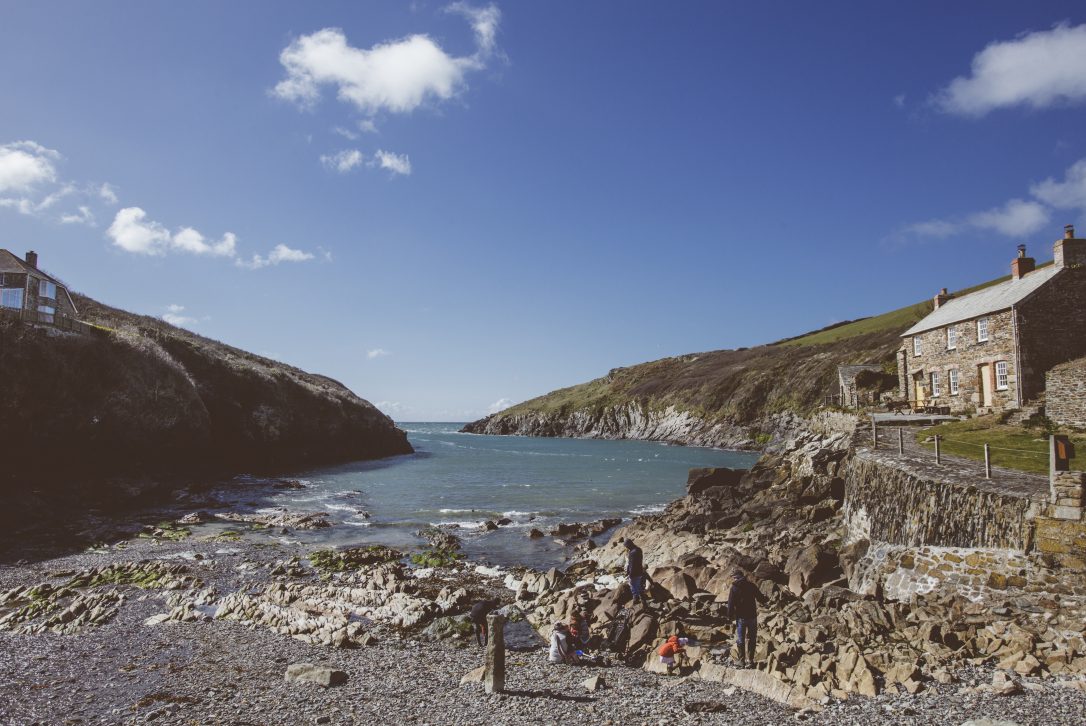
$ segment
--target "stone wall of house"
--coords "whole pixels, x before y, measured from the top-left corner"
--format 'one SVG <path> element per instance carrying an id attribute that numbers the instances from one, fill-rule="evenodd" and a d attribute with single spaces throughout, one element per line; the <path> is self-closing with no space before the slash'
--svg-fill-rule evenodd
<path id="1" fill-rule="evenodd" d="M 26 309 L 32 311 L 37 311 L 40 304 L 52 307 L 57 315 L 76 316 L 76 312 L 70 303 L 69 298 L 62 286 L 56 285 L 56 298 L 46 298 L 39 295 L 40 283 L 43 279 L 31 274 L 27 290 Z"/>
<path id="2" fill-rule="evenodd" d="M 1030 518 L 1035 506 L 1029 499 L 926 478 L 882 460 L 871 452 L 859 451 L 850 458 L 845 477 L 844 510 L 848 541 L 866 540 L 908 547 L 930 546 L 1009 549 L 1024 552 L 1028 547 L 1031 528 Z"/>
<path id="3" fill-rule="evenodd" d="M 914 355 L 913 338 L 906 338 L 902 349 L 907 367 L 905 384 L 910 400 L 916 401 L 915 376 L 921 374 L 926 398 L 930 405 L 949 406 L 953 412 L 973 411 L 982 406 L 980 365 L 990 364 L 993 409 L 999 410 L 1017 408 L 1017 372 L 1014 361 L 1015 340 L 1014 326 L 1011 310 L 986 315 L 988 322 L 988 341 L 978 342 L 977 318 L 956 323 L 957 337 L 955 349 L 947 349 L 947 326 L 920 333 L 921 355 Z M 1002 390 L 997 389 L 995 379 L 995 364 L 999 361 L 1008 361 L 1008 386 Z M 950 369 L 957 369 L 959 378 L 958 395 L 950 395 L 949 374 Z M 940 373 L 940 396 L 932 396 L 931 372 Z"/>
<path id="4" fill-rule="evenodd" d="M 1052 368 L 1045 375 L 1046 385 L 1045 412 L 1048 417 L 1060 425 L 1082 428 L 1086 428 L 1086 358 L 1081 358 Z"/>
<path id="5" fill-rule="evenodd" d="M 1018 306 L 1019 343 L 1021 354 L 1023 401 L 1033 400 L 1046 386 L 1046 372 L 1060 364 L 1086 356 L 1086 267 L 1067 267 Z"/>

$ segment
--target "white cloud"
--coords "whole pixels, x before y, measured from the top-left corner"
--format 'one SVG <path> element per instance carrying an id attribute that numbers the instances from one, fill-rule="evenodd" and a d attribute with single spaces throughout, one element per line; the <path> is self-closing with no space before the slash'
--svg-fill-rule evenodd
<path id="1" fill-rule="evenodd" d="M 407 409 L 407 407 L 396 401 L 380 401 L 373 404 L 373 405 L 388 416 L 393 418 L 397 415 L 404 413 Z"/>
<path id="2" fill-rule="evenodd" d="M 1013 40 L 992 43 L 974 56 L 970 75 L 957 77 L 933 98 L 937 106 L 949 113 L 978 118 L 997 108 L 1024 106 L 1039 109 L 1056 105 L 1078 103 L 1086 100 L 1086 24 L 1072 27 L 1062 22 L 1049 30 L 1023 34 Z"/>
<path id="3" fill-rule="evenodd" d="M 906 94 L 899 94 L 893 97 L 893 102 L 896 107 L 900 108 L 904 108 L 906 99 Z"/>
<path id="4" fill-rule="evenodd" d="M 333 127 L 333 132 L 349 140 L 357 140 L 359 137 L 359 133 L 339 126 Z"/>
<path id="5" fill-rule="evenodd" d="M 72 213 L 62 214 L 59 221 L 63 224 L 83 224 L 89 226 L 95 226 L 96 222 L 95 217 L 89 207 L 82 205 L 78 207 L 78 213 Z"/>
<path id="6" fill-rule="evenodd" d="M 370 119 L 362 119 L 357 122 L 357 126 L 362 133 L 377 133 L 378 130 L 374 121 Z"/>
<path id="7" fill-rule="evenodd" d="M 310 260 L 314 258 L 313 254 L 289 247 L 281 243 L 275 246 L 266 257 L 255 253 L 250 260 L 237 259 L 236 265 L 250 269 L 259 269 L 270 266 L 274 266 L 284 262 L 301 262 Z"/>
<path id="8" fill-rule="evenodd" d="M 489 405 L 487 409 L 487 414 L 496 414 L 512 406 L 515 402 L 511 399 L 503 397 Z"/>
<path id="9" fill-rule="evenodd" d="M 190 227 L 184 227 L 174 234 L 171 240 L 171 245 L 182 251 L 200 255 L 231 257 L 236 257 L 236 235 L 230 232 L 225 233 L 219 241 L 213 244 L 209 244 L 201 233 Z"/>
<path id="10" fill-rule="evenodd" d="M 164 254 L 170 243 L 170 234 L 166 228 L 156 222 L 147 220 L 146 212 L 138 207 L 127 207 L 118 211 L 107 233 L 115 245 L 128 252 L 137 254 L 158 255 Z"/>
<path id="11" fill-rule="evenodd" d="M 442 101 L 455 97 L 464 87 L 467 72 L 485 67 L 485 59 L 492 53 L 500 14 L 496 8 L 477 9 L 458 3 L 448 9 L 466 16 L 471 24 L 477 44 L 477 53 L 466 57 L 452 57 L 426 34 L 417 34 L 379 44 L 367 49 L 352 47 L 341 29 L 327 28 L 299 37 L 280 53 L 280 61 L 288 75 L 273 88 L 274 96 L 310 107 L 319 100 L 322 86 L 333 86 L 340 101 L 350 104 L 369 117 L 380 112 L 404 113 L 412 111 L 427 101 Z"/>
<path id="12" fill-rule="evenodd" d="M 198 319 L 181 314 L 185 311 L 185 306 L 174 304 L 167 306 L 167 312 L 161 316 L 164 321 L 172 325 L 180 327 L 185 327 L 190 326 L 196 323 Z"/>
<path id="13" fill-rule="evenodd" d="M 967 219 L 968 224 L 977 229 L 991 231 L 1010 237 L 1025 237 L 1038 231 L 1049 223 L 1050 215 L 1048 208 L 1036 201 L 1017 199 L 1011 199 L 1004 205 L 970 215 Z"/>
<path id="14" fill-rule="evenodd" d="M 0 145 L 0 193 L 28 193 L 40 184 L 54 182 L 58 176 L 54 162 L 61 158 L 59 152 L 45 147 L 32 141 L 19 141 Z"/>
<path id="15" fill-rule="evenodd" d="M 412 171 L 412 167 L 409 157 L 405 154 L 398 155 L 394 153 L 382 150 L 378 150 L 375 155 L 377 163 L 382 169 L 386 169 L 397 175 L 410 175 Z"/>
<path id="16" fill-rule="evenodd" d="M 388 351 L 382 348 L 370 349 L 372 350 L 367 351 L 367 358 L 371 360 L 381 357 L 391 355 L 390 351 Z"/>
<path id="17" fill-rule="evenodd" d="M 1086 210 L 1086 159 L 1081 159 L 1071 166 L 1065 173 L 1064 179 L 1060 181 L 1050 178 L 1031 187 L 1031 193 L 1037 198 L 1053 207 L 1060 209 L 1077 209 Z"/>
<path id="18" fill-rule="evenodd" d="M 118 198 L 115 189 L 108 183 L 103 183 L 98 190 L 99 197 L 105 202 L 109 204 L 114 205 L 118 203 Z"/>
<path id="19" fill-rule="evenodd" d="M 349 149 L 343 150 L 332 155 L 322 155 L 319 160 L 327 169 L 335 171 L 341 174 L 345 174 L 363 163 L 363 155 L 358 149 Z"/>

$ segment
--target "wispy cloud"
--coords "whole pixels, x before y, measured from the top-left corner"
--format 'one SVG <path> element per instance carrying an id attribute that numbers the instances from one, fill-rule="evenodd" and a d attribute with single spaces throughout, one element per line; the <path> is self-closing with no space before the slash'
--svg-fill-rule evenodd
<path id="1" fill-rule="evenodd" d="M 374 403 L 374 406 L 389 417 L 394 418 L 404 413 L 408 410 L 406 406 L 397 401 L 379 401 Z"/>
<path id="2" fill-rule="evenodd" d="M 61 215 L 60 220 L 61 224 L 82 224 L 93 227 L 96 223 L 95 217 L 88 206 L 82 205 L 77 208 L 77 213 L 67 213 Z"/>
<path id="3" fill-rule="evenodd" d="M 337 134 L 349 140 L 357 140 L 360 135 L 359 133 L 340 126 L 333 127 L 333 133 Z"/>
<path id="4" fill-rule="evenodd" d="M 73 182 L 62 178 L 58 167 L 65 159 L 60 152 L 30 140 L 24 140 L 0 144 L 0 209 L 10 209 L 24 215 L 44 217 L 63 224 L 95 225 L 94 205 L 100 205 L 104 202 L 116 202 L 116 196 L 110 184 L 94 184 Z"/>
<path id="5" fill-rule="evenodd" d="M 380 168 L 389 170 L 395 175 L 409 175 L 413 172 L 409 157 L 405 154 L 397 154 L 383 150 L 379 150 L 375 153 L 376 161 Z"/>
<path id="6" fill-rule="evenodd" d="M 346 149 L 331 155 L 322 155 L 320 158 L 321 163 L 328 169 L 339 173 L 344 174 L 361 165 L 364 160 L 363 154 L 358 149 Z"/>
<path id="7" fill-rule="evenodd" d="M 376 348 L 374 349 L 368 350 L 366 354 L 368 359 L 372 360 L 377 358 L 391 355 L 391 352 L 382 348 Z"/>
<path id="8" fill-rule="evenodd" d="M 98 190 L 98 195 L 105 203 L 113 205 L 117 204 L 119 200 L 115 190 L 109 183 L 103 183 Z"/>
<path id="9" fill-rule="evenodd" d="M 266 257 L 255 253 L 249 260 L 237 259 L 236 265 L 249 269 L 259 269 L 270 266 L 275 266 L 285 262 L 304 262 L 314 258 L 314 254 L 291 248 L 281 243 L 275 246 Z"/>
<path id="10" fill-rule="evenodd" d="M 999 108 L 1022 106 L 1038 109 L 1080 103 L 1086 100 L 1086 24 L 1073 27 L 1064 22 L 1048 30 L 1023 34 L 1013 40 L 993 42 L 973 57 L 970 75 L 955 78 L 931 99 L 935 105 L 947 113 L 971 117 L 980 117 Z"/>
<path id="11" fill-rule="evenodd" d="M 515 402 L 511 399 L 503 397 L 489 405 L 487 409 L 487 414 L 496 414 L 512 406 Z"/>
<path id="12" fill-rule="evenodd" d="M 484 68 L 486 59 L 493 52 L 500 14 L 496 7 L 474 8 L 460 2 L 447 8 L 468 18 L 475 36 L 477 48 L 472 56 L 453 57 L 426 34 L 416 34 L 378 44 L 367 49 L 351 46 L 340 28 L 326 28 L 297 38 L 280 53 L 280 61 L 287 75 L 272 90 L 273 95 L 301 106 L 312 106 L 320 99 L 322 86 L 333 87 L 339 100 L 350 104 L 369 118 L 380 112 L 407 113 L 430 101 L 443 101 L 454 97 L 463 90 L 467 73 Z"/>
<path id="13" fill-rule="evenodd" d="M 176 304 L 170 304 L 167 308 L 167 312 L 160 317 L 167 323 L 180 327 L 188 327 L 196 323 L 197 319 L 183 314 L 186 308 L 184 306 Z"/>

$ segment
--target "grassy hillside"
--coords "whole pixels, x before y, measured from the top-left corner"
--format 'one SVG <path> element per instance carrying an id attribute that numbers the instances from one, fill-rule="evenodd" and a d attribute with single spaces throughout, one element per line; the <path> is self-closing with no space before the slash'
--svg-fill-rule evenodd
<path id="1" fill-rule="evenodd" d="M 579 411 L 598 411 L 633 401 L 656 411 L 672 406 L 690 411 L 709 422 L 724 421 L 751 425 L 768 414 L 789 410 L 806 414 L 822 404 L 826 395 L 837 392 L 837 366 L 848 364 L 880 363 L 893 370 L 895 353 L 900 346 L 900 334 L 933 310 L 929 299 L 878 315 L 838 324 L 770 344 L 747 349 L 711 351 L 668 358 L 610 371 L 607 376 L 546 394 L 510 408 L 483 421 L 497 423 L 536 413 L 558 418 Z M 1010 279 L 1005 276 L 955 293 L 960 295 Z M 476 422 L 469 429 L 482 430 L 483 422 Z"/>
<path id="2" fill-rule="evenodd" d="M 208 472 L 266 472 L 357 459 L 368 459 L 410 452 L 406 437 L 387 417 L 336 381 L 252 354 L 172 326 L 160 320 L 115 309 L 82 296 L 74 296 L 82 318 L 101 328 L 96 334 L 78 336 L 11 321 L 0 321 L 0 373 L 4 394 L 0 399 L 0 440 L 4 445 L 2 481 L 9 487 L 40 481 L 63 481 L 79 487 L 95 477 L 139 477 Z"/>

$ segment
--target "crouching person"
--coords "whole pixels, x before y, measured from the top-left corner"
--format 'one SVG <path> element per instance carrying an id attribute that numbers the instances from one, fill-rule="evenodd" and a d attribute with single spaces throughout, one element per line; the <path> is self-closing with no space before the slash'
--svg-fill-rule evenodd
<path id="1" fill-rule="evenodd" d="M 688 642 L 688 638 L 681 638 L 677 635 L 671 635 L 665 643 L 661 645 L 657 651 L 661 663 L 665 665 L 670 676 L 680 664 L 679 661 L 685 653 L 685 646 Z"/>
<path id="2" fill-rule="evenodd" d="M 575 664 L 579 661 L 573 648 L 568 628 L 564 622 L 556 621 L 553 626 L 550 644 L 549 657 L 548 659 L 550 664 Z"/>

